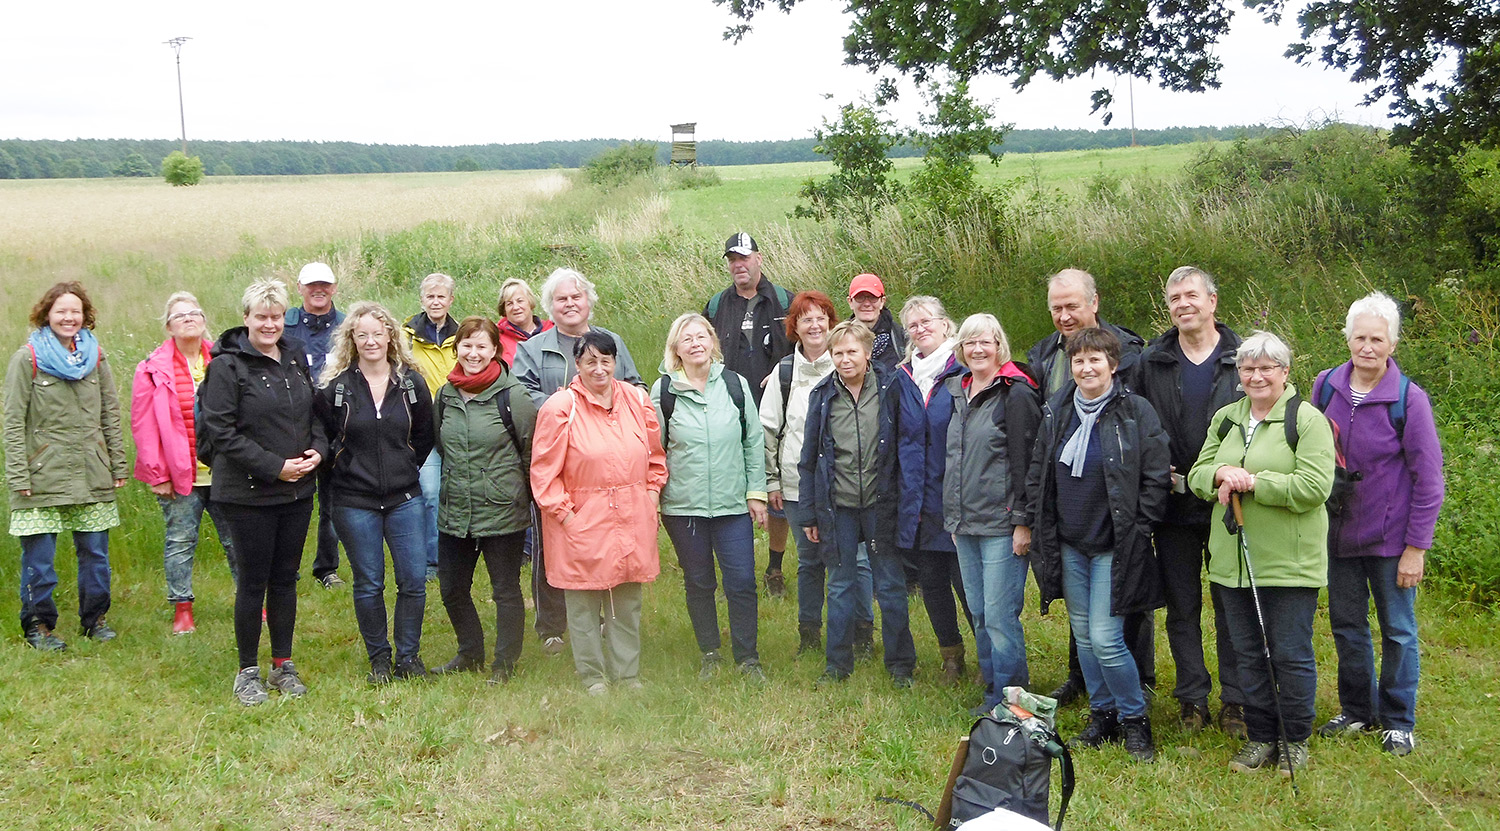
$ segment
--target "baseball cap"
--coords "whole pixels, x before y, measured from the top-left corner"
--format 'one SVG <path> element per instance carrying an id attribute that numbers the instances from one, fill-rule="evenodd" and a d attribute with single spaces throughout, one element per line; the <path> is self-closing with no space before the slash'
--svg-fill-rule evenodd
<path id="1" fill-rule="evenodd" d="M 747 256 L 758 251 L 758 246 L 756 242 L 748 233 L 738 232 L 726 240 L 724 257 L 732 253 Z"/>
<path id="2" fill-rule="evenodd" d="M 884 297 L 886 293 L 882 281 L 875 274 L 865 273 L 856 276 L 851 282 L 849 289 L 849 295 L 851 299 L 860 293 L 868 293 L 878 297 Z"/>
<path id="3" fill-rule="evenodd" d="M 307 285 L 312 283 L 321 282 L 332 284 L 336 284 L 337 280 L 332 270 L 326 263 L 314 262 L 303 266 L 299 273 L 298 281 L 299 285 Z"/>

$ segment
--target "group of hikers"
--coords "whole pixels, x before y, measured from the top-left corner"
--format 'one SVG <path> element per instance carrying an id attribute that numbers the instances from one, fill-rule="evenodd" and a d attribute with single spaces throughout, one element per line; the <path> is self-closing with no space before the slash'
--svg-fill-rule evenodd
<path id="1" fill-rule="evenodd" d="M 568 650 L 588 694 L 640 687 L 642 586 L 659 576 L 658 527 L 675 548 L 705 681 L 730 671 L 755 684 L 766 681 L 757 642 L 759 596 L 786 596 L 785 551 L 794 543 L 799 654 L 824 652 L 823 685 L 842 683 L 874 649 L 877 606 L 883 663 L 897 689 L 912 686 L 918 663 L 907 596 L 919 592 L 939 648 L 939 682 L 968 680 L 963 628 L 970 629 L 985 711 L 1001 703 L 1003 687 L 1031 684 L 1022 612 L 1028 571 L 1035 577 L 1043 610 L 1063 598 L 1070 623 L 1069 676 L 1051 695 L 1062 705 L 1086 696 L 1090 713 L 1075 747 L 1117 742 L 1137 761 L 1155 757 L 1148 707 L 1156 685 L 1154 611 L 1164 606 L 1181 730 L 1218 729 L 1243 741 L 1229 768 L 1300 770 L 1315 726 L 1314 614 L 1324 585 L 1337 655 L 1339 712 L 1315 730 L 1327 738 L 1379 731 L 1386 752 L 1412 751 L 1419 654 L 1414 602 L 1443 496 L 1442 458 L 1429 398 L 1392 360 L 1401 327 L 1398 304 L 1379 292 L 1354 301 L 1343 325 L 1350 361 L 1319 373 L 1307 394 L 1288 382 L 1293 353 L 1275 333 L 1238 334 L 1218 320 L 1214 278 L 1191 265 L 1173 270 L 1163 288 L 1172 327 L 1150 342 L 1103 318 L 1093 276 L 1071 267 L 1049 277 L 1045 296 L 1055 331 L 1019 356 L 995 315 L 979 312 L 956 322 L 935 296 L 909 296 L 894 315 L 879 276 L 861 273 L 849 282 L 847 319 L 823 291 L 790 292 L 767 279 L 756 239 L 736 232 L 722 252 L 732 284 L 669 326 L 658 380 L 646 387 L 622 338 L 592 322 L 598 292 L 578 270 L 556 269 L 536 293 L 520 278 L 502 283 L 494 316 L 451 317 L 456 281 L 436 272 L 420 283 L 421 310 L 404 322 L 373 301 L 336 310 L 337 275 L 323 262 L 301 269 L 295 308 L 282 281 L 261 279 L 244 290 L 241 324 L 211 338 L 204 309 L 190 292 L 172 293 L 162 312 L 167 338 L 136 367 L 129 406 L 137 477 L 155 493 L 164 517 L 164 568 L 175 633 L 194 631 L 192 573 L 203 513 L 213 521 L 235 581 L 236 699 L 247 706 L 308 691 L 292 659 L 299 570 L 316 502 L 315 580 L 336 589 L 342 543 L 371 683 L 472 671 L 504 684 L 517 670 L 526 637 L 522 574 L 529 563 L 535 631 L 547 656 Z M 60 651 L 54 558 L 58 533 L 74 535 L 82 635 L 111 640 L 109 530 L 120 523 L 114 495 L 130 476 L 111 361 L 94 336 L 95 310 L 82 284 L 58 282 L 31 309 L 32 334 L 9 362 L 3 394 L 11 534 L 21 540 L 20 619 L 28 644 Z M 435 579 L 458 645 L 454 658 L 429 670 L 419 654 L 428 582 Z M 1213 718 L 1202 624 L 1206 568 L 1222 706 Z M 492 654 L 471 593 L 479 561 L 488 570 L 496 621 Z M 271 666 L 263 681 L 258 663 L 262 628 L 269 629 Z M 730 644 L 725 655 L 716 599 L 722 581 Z M 396 586 L 393 621 L 385 603 L 386 550 Z M 1367 614 L 1372 599 L 1381 633 L 1379 672 Z M 757 569 L 755 525 L 765 528 L 769 560 Z"/>

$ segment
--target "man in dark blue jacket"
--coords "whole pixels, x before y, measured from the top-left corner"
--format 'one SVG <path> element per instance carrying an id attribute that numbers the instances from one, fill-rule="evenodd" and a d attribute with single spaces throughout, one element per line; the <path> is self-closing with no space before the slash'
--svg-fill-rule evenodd
<path id="1" fill-rule="evenodd" d="M 333 299 L 337 291 L 337 277 L 326 263 L 314 262 L 305 265 L 299 272 L 298 289 L 303 299 L 303 306 L 288 309 L 285 316 L 285 337 L 290 341 L 301 342 L 314 384 L 319 382 L 327 354 L 331 348 L 333 332 L 344 319 L 344 314 L 335 308 Z M 312 571 L 314 576 L 325 588 L 332 589 L 345 584 L 337 573 L 339 558 L 339 542 L 332 520 L 332 510 L 323 510 L 328 498 L 327 466 L 318 473 L 318 541 Z"/>

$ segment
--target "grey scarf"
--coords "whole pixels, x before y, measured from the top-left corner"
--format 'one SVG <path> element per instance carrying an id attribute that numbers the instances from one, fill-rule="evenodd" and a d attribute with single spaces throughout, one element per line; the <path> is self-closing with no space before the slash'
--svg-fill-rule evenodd
<path id="1" fill-rule="evenodd" d="M 1080 390 L 1076 389 L 1073 398 L 1074 407 L 1080 421 L 1080 425 L 1063 447 L 1059 457 L 1059 462 L 1070 466 L 1070 473 L 1075 478 L 1082 478 L 1084 471 L 1084 465 L 1088 444 L 1099 414 L 1106 403 L 1114 397 L 1116 388 L 1113 384 L 1104 394 L 1091 401 L 1083 398 Z"/>

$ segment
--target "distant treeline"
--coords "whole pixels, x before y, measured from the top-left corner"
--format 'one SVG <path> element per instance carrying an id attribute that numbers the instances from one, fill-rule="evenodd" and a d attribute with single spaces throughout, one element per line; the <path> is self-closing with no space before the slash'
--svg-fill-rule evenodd
<path id="1" fill-rule="evenodd" d="M 524 169 L 577 168 L 602 152 L 626 142 L 616 139 L 458 146 L 376 145 L 345 142 L 243 141 L 196 141 L 189 143 L 189 153 L 201 157 L 208 175 L 298 175 Z M 82 139 L 76 140 L 0 140 L 0 179 L 77 178 L 159 175 L 160 161 L 181 144 L 173 140 Z M 810 138 L 779 141 L 734 142 L 709 140 L 698 142 L 698 157 L 701 164 L 724 166 L 821 160 Z M 1123 147 L 1132 143 L 1129 129 L 1071 130 L 1014 130 L 1007 135 L 1002 151 L 1026 153 Z M 1188 127 L 1136 131 L 1137 144 L 1162 145 L 1265 135 L 1271 129 L 1260 125 L 1244 127 Z M 920 150 L 903 145 L 891 149 L 890 156 L 920 156 Z M 665 164 L 670 147 L 668 142 L 658 142 L 658 158 Z"/>

